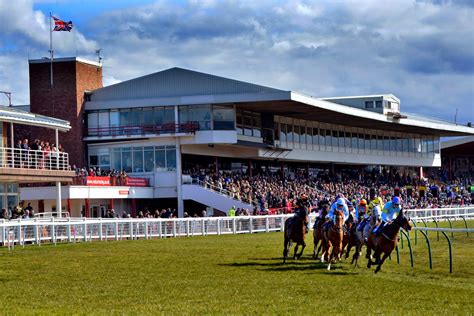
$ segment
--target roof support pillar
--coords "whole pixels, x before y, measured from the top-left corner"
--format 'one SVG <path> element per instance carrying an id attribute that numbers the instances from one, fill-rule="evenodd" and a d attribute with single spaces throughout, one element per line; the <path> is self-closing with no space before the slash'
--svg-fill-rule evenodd
<path id="1" fill-rule="evenodd" d="M 177 181 L 176 179 L 177 191 L 177 197 L 178 217 L 182 218 L 183 216 L 184 218 L 184 203 L 182 193 L 182 172 L 181 151 L 180 138 L 176 136 L 176 173 Z"/>
<path id="2" fill-rule="evenodd" d="M 56 183 L 56 207 L 57 217 L 60 218 L 62 217 L 62 205 L 61 186 L 61 182 L 59 181 L 57 182 Z"/>
<path id="3" fill-rule="evenodd" d="M 10 124 L 10 142 L 11 148 L 14 148 L 14 127 L 12 121 Z"/>

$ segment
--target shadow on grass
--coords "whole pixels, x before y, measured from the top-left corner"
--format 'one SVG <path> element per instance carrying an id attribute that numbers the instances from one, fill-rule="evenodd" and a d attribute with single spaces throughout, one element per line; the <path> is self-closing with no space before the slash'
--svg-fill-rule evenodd
<path id="1" fill-rule="evenodd" d="M 254 267 L 260 271 L 272 271 L 276 272 L 297 271 L 327 270 L 327 263 L 322 263 L 311 258 L 302 259 L 298 260 L 288 259 L 286 263 L 283 263 L 282 258 L 249 258 L 250 262 L 239 262 L 224 264 L 219 264 L 220 266 L 233 267 Z M 350 271 L 334 271 L 343 269 L 338 265 L 333 265 L 328 273 L 339 275 L 344 275 L 353 274 L 356 272 Z"/>

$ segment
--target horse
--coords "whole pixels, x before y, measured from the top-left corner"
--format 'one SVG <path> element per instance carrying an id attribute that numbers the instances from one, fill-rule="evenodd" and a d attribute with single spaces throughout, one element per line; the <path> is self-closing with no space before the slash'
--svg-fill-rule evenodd
<path id="1" fill-rule="evenodd" d="M 358 260 L 361 254 L 362 246 L 366 244 L 366 239 L 367 241 L 368 236 L 372 230 L 381 220 L 381 213 L 380 208 L 374 207 L 371 214 L 369 218 L 363 219 L 359 225 L 355 230 L 355 237 L 356 241 L 355 248 L 355 252 L 353 256 L 351 264 L 355 263 L 355 267 L 358 267 Z M 362 223 L 365 223 L 363 230 L 359 229 L 359 228 Z"/>
<path id="2" fill-rule="evenodd" d="M 313 253 L 313 257 L 314 259 L 318 258 L 319 252 L 320 252 L 322 247 L 323 233 L 322 227 L 325 222 L 325 218 L 329 211 L 329 205 L 325 204 L 322 208 L 321 210 L 321 214 L 320 218 L 317 219 L 313 227 L 313 242 L 314 246 Z M 319 243 L 319 248 L 318 246 Z"/>
<path id="3" fill-rule="evenodd" d="M 334 213 L 336 219 L 334 224 L 329 228 L 323 232 L 323 247 L 321 261 L 322 262 L 328 261 L 328 270 L 330 270 L 331 264 L 333 262 L 340 259 L 342 252 L 343 231 L 344 219 L 343 211 L 335 210 Z M 331 247 L 331 255 L 328 254 Z"/>
<path id="4" fill-rule="evenodd" d="M 286 263 L 286 258 L 288 257 L 289 249 L 294 241 L 296 244 L 294 251 L 294 259 L 297 260 L 301 257 L 306 246 L 305 240 L 306 232 L 306 227 L 304 223 L 305 219 L 300 216 L 295 216 L 290 218 L 285 221 L 284 240 L 283 263 Z M 302 246 L 301 250 L 299 254 L 297 252 L 299 246 Z"/>
<path id="5" fill-rule="evenodd" d="M 377 235 L 371 233 L 367 242 L 367 255 L 368 261 L 367 268 L 369 268 L 373 265 L 378 265 L 374 272 L 376 273 L 380 271 L 382 265 L 386 259 L 391 253 L 396 246 L 398 242 L 398 236 L 400 228 L 402 228 L 407 231 L 411 230 L 410 219 L 405 216 L 405 215 L 402 209 L 397 217 L 391 222 L 385 225 Z M 374 257 L 376 261 L 372 262 L 370 254 L 373 249 L 374 251 Z M 383 253 L 383 256 L 380 260 L 380 257 Z"/>
<path id="6" fill-rule="evenodd" d="M 357 239 L 356 234 L 356 228 L 357 226 L 354 220 L 354 218 L 352 214 L 350 214 L 349 217 L 345 223 L 345 227 L 343 235 L 343 244 L 342 249 L 346 249 L 346 253 L 345 258 L 348 259 L 351 248 L 356 246 Z"/>

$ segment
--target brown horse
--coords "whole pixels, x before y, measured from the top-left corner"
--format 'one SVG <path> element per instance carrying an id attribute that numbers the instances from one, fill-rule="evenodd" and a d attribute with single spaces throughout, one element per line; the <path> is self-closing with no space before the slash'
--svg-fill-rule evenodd
<path id="1" fill-rule="evenodd" d="M 346 253 L 345 258 L 348 259 L 351 248 L 356 246 L 357 241 L 356 230 L 356 225 L 352 214 L 350 214 L 348 219 L 345 223 L 345 228 L 343 236 L 343 247 L 346 251 Z"/>
<path id="2" fill-rule="evenodd" d="M 325 204 L 322 208 L 321 213 L 321 217 L 317 219 L 313 227 L 313 242 L 314 246 L 313 253 L 313 257 L 314 259 L 318 258 L 319 252 L 320 252 L 322 247 L 323 233 L 322 227 L 325 222 L 325 218 L 328 213 L 329 209 L 329 205 Z M 319 248 L 318 246 L 319 243 Z"/>
<path id="3" fill-rule="evenodd" d="M 331 264 L 333 262 L 340 259 L 343 250 L 342 245 L 343 238 L 343 234 L 344 216 L 342 211 L 336 210 L 335 209 L 334 214 L 336 219 L 334 224 L 329 228 L 323 232 L 323 247 L 321 261 L 322 262 L 328 261 L 328 270 L 330 270 Z M 329 253 L 330 248 L 331 250 L 330 256 Z"/>
<path id="4" fill-rule="evenodd" d="M 384 226 L 381 230 L 377 235 L 370 233 L 367 243 L 367 253 L 368 263 L 367 267 L 369 268 L 373 265 L 378 265 L 374 272 L 376 273 L 380 271 L 382 265 L 386 259 L 391 253 L 396 246 L 398 242 L 398 236 L 400 228 L 402 228 L 407 231 L 411 230 L 410 219 L 405 216 L 402 209 L 394 221 Z M 371 256 L 371 251 L 374 250 L 374 257 L 376 261 L 372 263 Z M 384 256 L 380 259 L 381 254 Z"/>
<path id="5" fill-rule="evenodd" d="M 289 250 L 293 242 L 297 244 L 296 245 L 294 251 L 294 260 L 298 259 L 301 257 L 306 246 L 305 240 L 306 232 L 306 227 L 304 223 L 304 219 L 299 216 L 295 216 L 290 218 L 285 221 L 284 241 L 283 262 L 285 263 L 288 256 Z M 297 252 L 299 246 L 302 246 L 301 250 L 299 254 Z"/>

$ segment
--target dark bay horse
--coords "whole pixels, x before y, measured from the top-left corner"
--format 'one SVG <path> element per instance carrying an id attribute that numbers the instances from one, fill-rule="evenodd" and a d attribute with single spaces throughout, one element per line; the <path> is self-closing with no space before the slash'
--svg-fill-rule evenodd
<path id="1" fill-rule="evenodd" d="M 317 219 L 313 227 L 313 242 L 314 246 L 313 253 L 313 257 L 314 259 L 318 258 L 319 252 L 320 252 L 322 247 L 323 233 L 322 227 L 325 222 L 326 215 L 328 214 L 329 210 L 329 205 L 326 204 L 322 206 L 321 213 L 321 217 Z M 319 243 L 319 248 L 318 246 Z"/>
<path id="2" fill-rule="evenodd" d="M 343 250 L 342 245 L 343 238 L 343 234 L 344 216 L 342 211 L 336 210 L 334 211 L 335 219 L 335 223 L 329 228 L 323 232 L 323 247 L 321 261 L 322 262 L 328 261 L 328 270 L 330 270 L 331 264 L 333 262 L 335 262 L 340 259 Z M 330 256 L 329 253 L 330 249 L 331 251 Z"/>
<path id="3" fill-rule="evenodd" d="M 306 227 L 304 223 L 304 218 L 299 216 L 295 216 L 290 218 L 285 221 L 284 241 L 283 262 L 285 263 L 288 256 L 289 250 L 293 241 L 296 245 L 294 251 L 294 259 L 298 259 L 301 257 L 306 246 L 305 240 L 306 232 Z M 299 254 L 297 252 L 299 246 L 302 246 L 301 250 Z"/>
<path id="4" fill-rule="evenodd" d="M 394 221 L 384 226 L 382 230 L 376 235 L 371 233 L 369 236 L 367 243 L 367 253 L 368 263 L 367 267 L 369 268 L 373 265 L 378 265 L 374 272 L 376 273 L 380 271 L 382 265 L 386 259 L 391 253 L 396 246 L 398 242 L 398 236 L 400 228 L 402 228 L 407 231 L 411 230 L 410 219 L 405 216 L 405 215 L 402 209 Z M 372 262 L 371 257 L 371 252 L 373 249 L 375 261 L 376 262 Z M 383 256 L 380 260 L 380 257 L 383 253 Z"/>
<path id="5" fill-rule="evenodd" d="M 346 257 L 346 260 L 349 256 L 350 251 L 352 247 L 356 247 L 357 241 L 356 230 L 356 226 L 357 226 L 355 222 L 352 214 L 350 214 L 348 219 L 345 223 L 345 228 L 343 236 L 343 247 L 346 251 L 345 259 Z"/>

